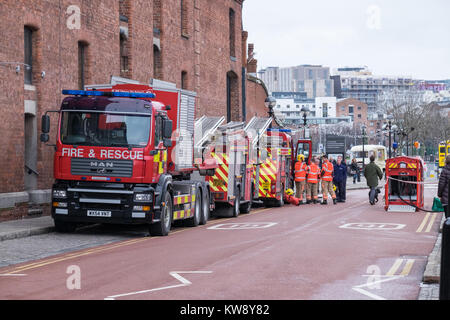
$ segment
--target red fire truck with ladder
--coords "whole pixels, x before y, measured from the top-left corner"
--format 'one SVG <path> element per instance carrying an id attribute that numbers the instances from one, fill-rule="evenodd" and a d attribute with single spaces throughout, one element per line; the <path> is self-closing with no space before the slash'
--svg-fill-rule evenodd
<path id="1" fill-rule="evenodd" d="M 89 86 L 82 90 L 64 90 L 63 94 L 68 96 L 63 100 L 60 110 L 56 111 L 59 115 L 54 158 L 54 182 L 52 190 L 52 215 L 57 231 L 70 232 L 82 223 L 148 224 L 151 235 L 168 235 L 173 221 L 184 220 L 189 227 L 206 223 L 215 202 L 211 200 L 209 184 L 201 179 L 195 181 L 191 179 L 192 173 L 213 174 L 218 164 L 210 159 L 201 163 L 193 164 L 193 146 L 195 103 L 195 93 L 171 87 L 159 88 L 154 86 L 124 83 L 125 84 Z M 47 112 L 42 118 L 42 130 L 41 141 L 49 142 L 50 118 Z"/>

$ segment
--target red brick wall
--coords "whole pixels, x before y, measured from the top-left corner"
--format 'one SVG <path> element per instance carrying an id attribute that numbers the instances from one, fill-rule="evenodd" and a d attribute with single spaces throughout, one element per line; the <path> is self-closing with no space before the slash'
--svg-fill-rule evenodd
<path id="1" fill-rule="evenodd" d="M 249 120 L 254 116 L 264 117 L 268 116 L 267 109 L 264 104 L 265 99 L 268 97 L 268 93 L 265 87 L 262 83 L 256 79 L 252 77 L 248 77 L 246 84 L 246 108 L 247 120 Z"/>
<path id="2" fill-rule="evenodd" d="M 358 128 L 362 124 L 367 124 L 368 108 L 367 104 L 359 100 L 351 98 L 348 98 L 337 102 L 336 107 L 336 113 L 337 117 L 345 116 L 349 116 L 349 106 L 353 106 L 354 110 L 353 114 L 354 118 L 354 123 Z M 361 118 L 357 117 L 361 114 Z M 344 107 L 344 111 L 343 112 L 342 107 Z"/>
<path id="3" fill-rule="evenodd" d="M 28 25 L 36 30 L 33 83 L 36 91 L 24 91 L 24 65 L 18 73 L 14 72 L 17 64 L 0 65 L 0 102 L 2 110 L 2 121 L 0 127 L 0 142 L 2 154 L 0 158 L 0 193 L 24 191 L 24 100 L 37 100 L 36 119 L 39 138 L 40 130 L 40 118 L 47 110 L 58 110 L 62 99 L 61 89 L 78 88 L 78 41 L 88 43 L 87 57 L 86 84 L 96 84 L 109 83 L 111 76 L 120 76 L 120 49 L 119 26 L 119 4 L 127 12 L 129 33 L 129 77 L 147 84 L 153 76 L 153 27 L 160 24 L 161 34 L 155 35 L 161 39 L 162 80 L 174 82 L 181 87 L 181 71 L 187 72 L 188 88 L 198 93 L 197 115 L 226 115 L 226 74 L 231 71 L 238 77 L 232 112 L 233 119 L 238 120 L 242 118 L 242 68 L 245 64 L 241 52 L 246 47 L 242 43 L 242 1 L 236 0 L 208 1 L 204 0 L 184 0 L 187 9 L 185 37 L 181 31 L 181 9 L 179 0 L 155 1 L 136 0 L 130 1 L 108 0 L 64 0 L 60 1 L 28 0 L 1 0 L 0 5 L 0 62 L 24 62 L 24 26 Z M 53 179 L 53 149 L 38 142 L 37 170 L 40 174 L 38 180 L 38 189 L 50 189 Z M 70 16 L 66 11 L 70 5 L 77 5 L 81 11 L 81 29 L 70 30 L 66 24 Z M 231 7 L 235 13 L 235 59 L 230 58 L 229 27 L 229 11 Z M 56 118 L 52 114 L 51 144 L 56 134 Z M 250 85 L 249 99 L 260 94 L 257 87 L 254 94 Z M 41 79 L 42 70 L 47 74 Z"/>

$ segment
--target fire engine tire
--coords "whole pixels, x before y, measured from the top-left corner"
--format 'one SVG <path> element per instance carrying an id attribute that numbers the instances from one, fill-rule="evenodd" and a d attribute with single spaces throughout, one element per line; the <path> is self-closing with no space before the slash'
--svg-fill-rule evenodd
<path id="1" fill-rule="evenodd" d="M 160 217 L 160 221 L 150 225 L 149 230 L 151 236 L 166 236 L 169 234 L 171 227 L 173 216 L 173 205 L 172 198 L 169 192 L 166 192 L 164 196 L 164 202 L 165 204 L 162 208 Z"/>
<path id="2" fill-rule="evenodd" d="M 275 203 L 275 207 L 280 207 L 284 206 L 284 199 L 285 189 L 283 184 L 282 188 L 282 192 L 281 195 L 280 200 L 276 200 Z"/>
<path id="3" fill-rule="evenodd" d="M 185 221 L 185 225 L 188 227 L 195 227 L 199 225 L 202 217 L 202 201 L 201 194 L 198 189 L 197 189 L 195 197 L 195 204 L 194 213 L 193 217 L 190 218 Z"/>
<path id="4" fill-rule="evenodd" d="M 254 187 L 252 184 L 250 200 L 246 203 L 240 207 L 240 212 L 245 213 L 249 213 L 251 210 L 253 202 L 253 195 Z"/>
<path id="5" fill-rule="evenodd" d="M 202 213 L 200 223 L 200 225 L 205 225 L 208 221 L 210 217 L 210 211 L 209 194 L 208 190 L 204 190 L 203 192 L 205 192 L 205 197 L 202 198 Z"/>
<path id="6" fill-rule="evenodd" d="M 76 230 L 77 224 L 72 222 L 67 222 L 56 220 L 54 221 L 56 233 L 57 232 L 62 233 L 72 233 Z"/>

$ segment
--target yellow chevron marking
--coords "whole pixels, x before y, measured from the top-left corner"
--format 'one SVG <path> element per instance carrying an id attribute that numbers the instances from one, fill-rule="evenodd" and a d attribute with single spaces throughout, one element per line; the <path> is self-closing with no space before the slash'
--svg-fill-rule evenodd
<path id="1" fill-rule="evenodd" d="M 227 176 L 223 174 L 221 170 L 216 170 L 216 177 L 218 173 L 218 175 L 220 175 L 225 182 L 228 183 L 228 178 Z"/>
<path id="2" fill-rule="evenodd" d="M 228 173 L 229 172 L 228 165 L 224 164 L 222 164 L 221 167 Z"/>
<path id="3" fill-rule="evenodd" d="M 274 172 L 277 172 L 277 168 L 276 167 L 272 162 L 273 161 L 267 161 L 267 163 L 271 168 Z"/>
<path id="4" fill-rule="evenodd" d="M 261 167 L 261 171 L 263 176 L 267 178 L 268 177 L 269 177 L 273 180 L 276 180 L 276 175 L 270 171 L 270 169 L 266 167 L 262 166 Z"/>

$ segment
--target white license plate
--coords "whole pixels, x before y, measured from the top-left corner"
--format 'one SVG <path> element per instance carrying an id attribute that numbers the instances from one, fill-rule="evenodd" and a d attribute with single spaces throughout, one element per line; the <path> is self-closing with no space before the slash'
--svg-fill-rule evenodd
<path id="1" fill-rule="evenodd" d="M 111 217 L 111 211 L 104 211 L 92 210 L 88 210 L 87 212 L 87 216 L 96 217 Z"/>

